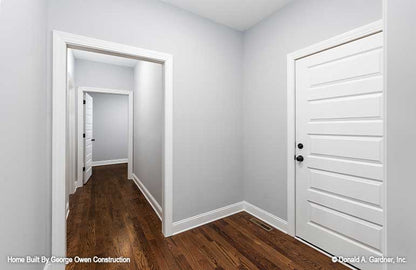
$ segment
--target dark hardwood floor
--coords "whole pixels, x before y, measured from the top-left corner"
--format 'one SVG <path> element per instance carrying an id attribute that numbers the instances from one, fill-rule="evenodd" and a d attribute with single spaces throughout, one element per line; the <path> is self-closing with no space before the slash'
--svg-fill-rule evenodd
<path id="1" fill-rule="evenodd" d="M 68 265 L 66 269 L 214 269 L 303 269 L 307 270 L 316 269 L 349 269 L 342 265 L 332 263 L 329 258 L 289 236 L 275 229 L 268 232 L 249 221 L 252 216 L 244 212 L 219 220 L 169 238 L 164 238 L 161 232 L 161 223 L 143 195 L 132 181 L 126 179 L 127 168 L 125 164 L 98 167 L 94 168 L 93 175 L 87 184 L 70 197 L 70 212 L 67 223 L 67 257 L 121 257 L 130 258 L 130 263 L 120 263 L 114 264 L 72 263 Z"/>

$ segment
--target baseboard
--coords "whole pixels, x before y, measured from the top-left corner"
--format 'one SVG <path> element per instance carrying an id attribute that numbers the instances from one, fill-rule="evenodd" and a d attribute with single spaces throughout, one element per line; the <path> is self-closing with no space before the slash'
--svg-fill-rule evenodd
<path id="1" fill-rule="evenodd" d="M 43 270 L 51 270 L 51 268 L 52 268 L 50 263 L 46 263 L 44 266 Z"/>
<path id="2" fill-rule="evenodd" d="M 66 205 L 66 219 L 68 219 L 69 213 L 70 209 L 69 211 L 69 202 L 67 202 Z"/>
<path id="3" fill-rule="evenodd" d="M 80 179 L 77 179 L 75 186 L 76 186 L 75 191 L 76 193 L 76 189 L 80 187 L 83 187 L 83 172 L 82 175 Z"/>
<path id="4" fill-rule="evenodd" d="M 267 223 L 277 229 L 285 233 L 287 233 L 288 226 L 288 222 L 264 210 L 248 202 L 244 201 L 243 200 L 244 209 L 246 212 Z"/>
<path id="5" fill-rule="evenodd" d="M 134 173 L 131 175 L 133 176 L 133 180 L 138 187 L 144 195 L 147 200 L 152 207 L 155 212 L 161 221 L 162 219 L 162 208 L 156 200 L 147 189 L 144 185 Z"/>
<path id="6" fill-rule="evenodd" d="M 125 159 L 121 159 L 109 160 L 97 161 L 93 161 L 92 164 L 93 167 L 96 166 L 111 165 L 115 164 L 128 163 L 128 159 L 127 158 Z"/>
<path id="7" fill-rule="evenodd" d="M 233 204 L 223 207 L 201 214 L 188 218 L 172 223 L 173 231 L 173 235 L 195 228 L 214 221 L 223 218 L 237 213 L 243 211 L 243 202 Z"/>
<path id="8" fill-rule="evenodd" d="M 75 194 L 76 191 L 78 187 L 78 181 L 74 181 L 74 186 L 73 190 L 71 194 Z"/>
<path id="9" fill-rule="evenodd" d="M 186 231 L 203 225 L 234 214 L 244 211 L 267 223 L 277 229 L 287 234 L 288 222 L 264 210 L 245 201 L 233 204 L 223 207 L 201 214 L 188 218 L 172 223 L 173 231 L 173 235 L 181 233 Z"/>

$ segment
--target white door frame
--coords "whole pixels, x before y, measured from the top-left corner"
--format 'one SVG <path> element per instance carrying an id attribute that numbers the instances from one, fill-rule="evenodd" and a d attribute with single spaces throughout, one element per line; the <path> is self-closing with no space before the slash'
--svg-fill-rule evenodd
<path id="1" fill-rule="evenodd" d="M 163 163 L 162 207 L 163 211 L 162 226 L 162 232 L 166 237 L 172 235 L 173 207 L 173 172 L 172 168 L 173 158 L 173 127 L 172 123 L 173 113 L 173 56 L 169 54 L 153 51 L 131 46 L 58 31 L 53 31 L 53 71 L 52 108 L 52 255 L 62 257 L 66 257 L 66 234 L 65 201 L 66 141 L 66 104 L 67 48 L 73 48 L 96 51 L 121 56 L 127 56 L 142 60 L 164 64 L 164 118 Z M 57 265 L 57 269 L 64 269 L 65 265 Z"/>
<path id="2" fill-rule="evenodd" d="M 295 213 L 296 210 L 295 199 L 296 192 L 295 187 L 296 176 L 295 171 L 295 160 L 294 160 L 296 144 L 295 140 L 296 136 L 296 128 L 295 87 L 296 74 L 295 71 L 295 62 L 299 59 L 343 44 L 379 32 L 383 31 L 383 24 L 382 20 L 377 21 L 329 39 L 308 47 L 294 52 L 287 55 L 287 208 L 288 234 L 296 238 L 295 224 L 296 226 Z M 387 196 L 385 196 L 383 211 L 386 211 L 386 200 Z M 384 130 L 386 130 L 386 121 L 384 121 Z M 385 139 L 384 144 L 386 145 L 387 140 Z M 384 233 L 388 230 L 384 229 Z M 383 108 L 386 108 L 385 103 Z M 387 168 L 386 164 L 384 167 Z"/>
<path id="3" fill-rule="evenodd" d="M 78 179 L 76 170 L 77 164 L 77 159 L 75 150 L 76 148 L 76 129 L 75 125 L 76 121 L 75 122 L 76 117 L 75 104 L 76 102 L 75 97 L 76 93 L 76 89 L 74 81 L 70 73 L 68 73 L 67 76 L 68 86 L 67 84 L 68 94 L 67 96 L 68 100 L 68 105 L 69 107 L 67 113 L 74 116 L 74 122 L 71 123 L 70 117 L 68 117 L 68 125 L 69 143 L 68 141 L 69 147 L 69 152 L 67 157 L 69 158 L 69 167 L 68 176 L 70 180 L 69 190 L 69 194 L 75 193 L 78 183 L 77 184 Z M 74 93 L 70 93 L 71 90 Z"/>
<path id="4" fill-rule="evenodd" d="M 128 152 L 128 179 L 133 179 L 133 168 L 132 170 L 133 162 L 132 164 L 133 158 L 133 91 L 117 89 L 96 88 L 92 87 L 78 87 L 77 96 L 78 94 L 77 103 L 77 119 L 78 123 L 77 128 L 77 147 L 78 151 L 77 162 L 77 187 L 83 186 L 83 177 L 84 157 L 84 142 L 83 138 L 84 128 L 84 110 L 82 105 L 83 103 L 84 93 L 88 92 L 91 93 L 116 94 L 121 95 L 127 95 L 128 97 Z"/>

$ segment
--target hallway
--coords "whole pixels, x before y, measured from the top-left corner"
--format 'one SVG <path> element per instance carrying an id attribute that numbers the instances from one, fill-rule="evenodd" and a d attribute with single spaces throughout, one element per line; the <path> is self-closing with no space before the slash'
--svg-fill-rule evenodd
<path id="1" fill-rule="evenodd" d="M 81 263 L 68 265 L 66 269 L 225 269 L 348 269 L 340 264 L 333 264 L 329 258 L 274 228 L 270 233 L 248 221 L 252 216 L 244 212 L 211 223 L 169 238 L 164 238 L 161 232 L 161 223 L 151 207 L 133 182 L 126 180 L 127 165 L 123 164 L 98 167 L 94 167 L 93 176 L 86 185 L 78 190 L 70 199 L 70 212 L 67 223 L 67 251 L 68 257 L 78 256 L 83 257 L 119 257 L 130 258 L 130 263 L 111 264 L 105 263 L 97 264 Z"/>

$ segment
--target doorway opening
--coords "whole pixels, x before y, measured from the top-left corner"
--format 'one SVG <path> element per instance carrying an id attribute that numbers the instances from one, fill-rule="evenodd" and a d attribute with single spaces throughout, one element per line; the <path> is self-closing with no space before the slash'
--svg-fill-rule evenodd
<path id="1" fill-rule="evenodd" d="M 77 171 L 77 181 L 80 187 L 86 183 L 91 175 L 91 168 L 94 166 L 127 163 L 128 179 L 133 179 L 133 99 L 134 92 L 129 90 L 113 89 L 86 87 L 78 87 L 78 100 L 77 104 L 83 104 L 83 106 L 78 106 L 77 113 L 78 122 L 77 135 L 78 162 Z M 93 151 L 95 144 L 99 143 L 104 146 L 108 145 L 108 141 L 97 141 L 97 132 L 92 132 L 87 129 L 95 127 L 93 118 L 91 119 L 93 109 L 90 103 L 94 104 L 94 97 L 104 101 L 99 103 L 101 112 L 106 106 L 110 106 L 114 107 L 112 112 L 107 112 L 110 116 L 103 114 L 99 115 L 98 112 L 100 126 L 99 131 L 99 136 L 104 139 L 108 134 L 109 129 L 117 129 L 120 134 L 116 137 L 123 137 L 118 144 L 109 149 L 104 149 L 93 157 Z M 128 113 L 124 115 L 114 115 L 114 110 L 124 110 Z M 109 135 L 113 140 L 116 134 L 114 133 Z M 117 127 L 111 127 L 109 126 L 117 123 Z M 106 123 L 106 117 L 108 121 L 108 125 L 102 125 Z M 94 145 L 88 146 L 92 143 Z"/>
<path id="2" fill-rule="evenodd" d="M 67 89 L 74 89 L 74 84 L 70 88 L 67 78 L 67 49 L 73 49 L 136 60 L 161 65 L 162 75 L 161 84 L 163 91 L 162 135 L 160 141 L 162 150 L 161 157 L 162 184 L 160 210 L 158 214 L 162 221 L 162 231 L 165 236 L 170 236 L 172 232 L 172 147 L 172 113 L 173 85 L 172 81 L 173 63 L 171 55 L 120 44 L 62 32 L 54 31 L 53 38 L 53 93 L 52 108 L 53 112 L 52 131 L 52 184 L 53 188 L 52 195 L 52 255 L 65 257 L 67 240 L 66 229 L 66 194 L 68 190 L 66 183 L 66 177 L 71 165 L 68 163 L 67 150 L 68 139 L 74 134 L 74 130 L 68 128 L 68 122 L 73 124 L 74 120 L 68 121 L 67 105 L 69 100 L 67 96 Z M 123 94 L 129 96 L 129 114 L 133 112 L 133 94 L 117 90 L 104 89 L 97 87 L 80 87 L 81 93 L 89 92 L 113 94 Z M 132 162 L 133 158 L 132 148 L 133 144 L 133 129 L 129 128 L 129 135 L 128 174 L 128 178 L 134 178 Z M 71 150 L 71 158 L 84 154 L 79 151 L 76 156 Z M 75 178 L 79 181 L 79 172 Z M 131 117 L 128 124 L 133 123 Z M 78 95 L 79 100 L 83 95 Z"/>

